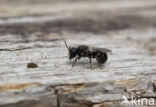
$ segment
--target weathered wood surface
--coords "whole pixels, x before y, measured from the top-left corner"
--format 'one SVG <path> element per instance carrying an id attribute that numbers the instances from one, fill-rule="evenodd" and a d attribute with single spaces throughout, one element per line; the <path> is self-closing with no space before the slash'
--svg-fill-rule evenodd
<path id="1" fill-rule="evenodd" d="M 128 106 L 120 104 L 123 100 L 122 95 L 126 95 L 130 99 L 132 94 L 134 96 L 139 95 L 146 98 L 156 98 L 156 48 L 156 0 L 106 0 L 87 0 L 81 1 L 67 0 L 53 1 L 45 0 L 44 2 L 41 0 L 1 0 L 0 3 L 0 107 L 51 107 L 55 106 L 60 102 L 61 107 L 87 107 L 94 106 L 92 107 Z M 71 67 L 73 61 L 68 61 L 67 50 L 62 40 L 66 40 L 70 45 L 79 44 L 86 44 L 92 46 L 102 47 L 111 49 L 113 52 L 108 54 L 109 58 L 108 62 L 100 70 L 94 59 L 93 62 L 93 70 L 90 69 L 88 59 L 82 59 L 78 61 L 74 68 Z M 27 64 L 31 62 L 37 64 L 38 68 L 27 68 Z"/>

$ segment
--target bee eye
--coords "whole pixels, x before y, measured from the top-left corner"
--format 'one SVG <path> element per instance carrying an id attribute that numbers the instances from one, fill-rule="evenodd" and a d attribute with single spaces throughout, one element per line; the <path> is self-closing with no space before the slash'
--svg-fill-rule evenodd
<path id="1" fill-rule="evenodd" d="M 74 50 L 73 48 L 72 52 L 76 52 L 75 48 Z"/>
<path id="2" fill-rule="evenodd" d="M 73 53 L 77 52 L 76 51 L 76 48 L 72 48 L 69 50 Z"/>

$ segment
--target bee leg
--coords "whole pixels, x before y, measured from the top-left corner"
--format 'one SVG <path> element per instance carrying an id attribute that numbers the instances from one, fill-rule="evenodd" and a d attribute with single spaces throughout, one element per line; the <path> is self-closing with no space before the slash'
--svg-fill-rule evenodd
<path id="1" fill-rule="evenodd" d="M 97 62 L 100 68 L 101 70 L 102 68 L 98 57 L 96 57 Z"/>
<path id="2" fill-rule="evenodd" d="M 92 70 L 92 64 L 91 57 L 89 57 L 90 62 L 90 66 Z"/>
<path id="3" fill-rule="evenodd" d="M 73 68 L 75 64 L 78 58 L 79 57 L 76 57 L 74 63 L 73 62 L 72 66 Z"/>

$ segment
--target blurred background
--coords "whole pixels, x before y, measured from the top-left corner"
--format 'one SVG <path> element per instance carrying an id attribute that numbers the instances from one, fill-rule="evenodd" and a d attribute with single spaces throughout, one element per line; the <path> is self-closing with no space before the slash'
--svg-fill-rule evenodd
<path id="1" fill-rule="evenodd" d="M 77 33 L 82 32 L 86 33 L 101 34 L 105 33 L 109 31 L 113 31 L 129 29 L 134 29 L 138 30 L 143 29 L 152 28 L 154 29 L 156 25 L 156 0 L 43 0 L 0 0 L 0 35 L 7 34 L 15 34 L 25 36 L 25 37 L 31 34 L 35 34 L 42 35 L 51 33 L 55 33 L 60 34 L 64 32 L 70 32 Z M 45 39 L 48 37 L 40 37 Z"/>
<path id="2" fill-rule="evenodd" d="M 114 30 L 131 29 L 129 28 L 139 29 L 151 27 L 155 27 L 156 23 L 155 19 L 156 11 L 156 0 L 43 0 L 0 0 L 0 34 L 6 33 L 19 34 L 26 34 L 39 32 L 43 33 L 47 33 L 76 32 L 99 33 L 104 33 L 108 31 Z"/>
<path id="3" fill-rule="evenodd" d="M 36 39 L 43 40 L 51 38 L 46 35 L 50 33 L 55 33 L 60 35 L 66 32 L 71 34 L 78 33 L 106 34 L 106 33 L 111 31 L 115 32 L 116 31 L 130 29 L 141 30 L 145 30 L 145 29 L 149 31 L 149 33 L 155 31 L 156 23 L 156 0 L 43 0 L 0 0 L 0 35 L 11 34 L 21 36 L 25 38 L 24 41 L 29 41 L 27 37 L 31 35 L 37 35 Z M 137 38 L 145 43 L 143 38 L 147 35 L 141 35 Z M 155 46 L 151 45 L 146 47 L 153 51 L 153 47 L 155 51 Z M 150 38 L 150 40 L 145 42 L 156 42 L 154 38 L 154 40 Z M 136 37 L 133 38 L 136 39 Z M 134 37 L 129 37 L 132 38 Z"/>

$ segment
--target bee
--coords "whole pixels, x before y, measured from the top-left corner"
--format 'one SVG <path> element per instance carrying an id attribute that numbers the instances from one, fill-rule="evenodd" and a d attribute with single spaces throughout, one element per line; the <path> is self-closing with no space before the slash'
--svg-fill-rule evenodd
<path id="1" fill-rule="evenodd" d="M 66 48 L 67 46 L 68 51 L 68 55 L 70 60 L 74 58 L 75 58 L 75 60 L 73 64 L 72 65 L 73 68 L 76 63 L 76 61 L 82 57 L 88 57 L 89 59 L 90 67 L 92 70 L 92 58 L 96 58 L 97 63 L 100 68 L 103 69 L 101 68 L 101 64 L 107 63 L 106 62 L 108 58 L 107 53 L 107 52 L 111 52 L 111 50 L 109 49 L 104 48 L 90 47 L 86 45 L 79 45 L 75 47 L 74 46 L 72 47 L 68 46 L 66 42 L 67 41 L 64 41 Z"/>

